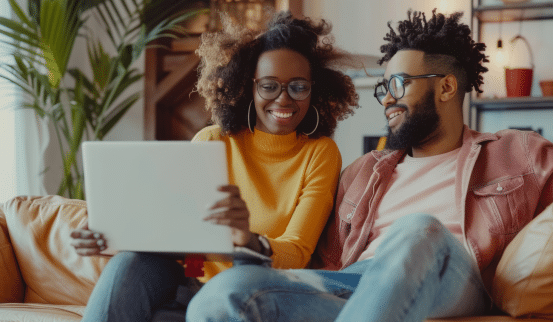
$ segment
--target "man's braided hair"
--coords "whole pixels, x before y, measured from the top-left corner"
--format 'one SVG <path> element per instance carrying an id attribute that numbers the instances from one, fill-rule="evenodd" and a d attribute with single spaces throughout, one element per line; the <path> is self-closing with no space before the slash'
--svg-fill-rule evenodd
<path id="1" fill-rule="evenodd" d="M 489 70 L 481 64 L 489 61 L 483 52 L 486 47 L 484 43 L 476 43 L 471 36 L 471 31 L 468 25 L 459 22 L 462 12 L 456 12 L 447 17 L 442 14 L 436 14 L 436 8 L 432 12 L 432 17 L 428 22 L 424 13 L 408 10 L 408 19 L 400 22 L 396 33 L 389 22 L 390 31 L 383 39 L 389 43 L 381 46 L 381 52 L 385 55 L 377 62 L 381 64 L 388 61 L 400 50 L 419 50 L 425 53 L 425 62 L 430 66 L 436 66 L 440 73 L 452 74 L 456 77 L 459 84 L 459 88 L 463 88 L 468 93 L 474 88 L 477 92 L 482 93 L 480 87 L 483 83 L 483 78 L 481 74 Z"/>

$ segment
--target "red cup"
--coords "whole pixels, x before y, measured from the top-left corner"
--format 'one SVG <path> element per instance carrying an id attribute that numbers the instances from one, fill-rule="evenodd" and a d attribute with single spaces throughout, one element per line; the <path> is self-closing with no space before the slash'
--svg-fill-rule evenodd
<path id="1" fill-rule="evenodd" d="M 525 69 L 521 68 L 513 69 L 506 68 L 506 81 L 507 97 L 517 97 L 530 96 L 532 84 L 533 76 L 533 69 Z"/>

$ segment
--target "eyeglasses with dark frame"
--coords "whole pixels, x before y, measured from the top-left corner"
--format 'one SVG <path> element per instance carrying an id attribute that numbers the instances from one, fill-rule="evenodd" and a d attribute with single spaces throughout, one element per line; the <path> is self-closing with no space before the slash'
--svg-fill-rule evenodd
<path id="1" fill-rule="evenodd" d="M 261 98 L 268 100 L 273 100 L 279 97 L 284 89 L 285 87 L 288 94 L 292 99 L 296 101 L 300 101 L 305 99 L 309 96 L 311 92 L 311 88 L 315 81 L 310 81 L 302 79 L 293 80 L 287 83 L 281 83 L 273 79 L 267 78 L 262 78 L 260 79 L 253 79 L 254 83 L 256 83 L 256 87 L 257 91 Z"/>
<path id="2" fill-rule="evenodd" d="M 376 85 L 374 96 L 382 106 L 383 104 L 383 100 L 389 91 L 392 97 L 397 100 L 401 99 L 405 94 L 405 85 L 404 87 L 405 80 L 414 79 L 424 78 L 439 77 L 444 77 L 447 75 L 439 74 L 423 74 L 425 75 L 409 76 L 395 75 L 391 76 L 387 83 L 385 79 L 380 83 Z"/>

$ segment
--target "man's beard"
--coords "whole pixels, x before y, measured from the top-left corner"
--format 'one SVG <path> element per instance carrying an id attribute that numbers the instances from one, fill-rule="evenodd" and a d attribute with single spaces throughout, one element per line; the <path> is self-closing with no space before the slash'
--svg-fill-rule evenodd
<path id="1" fill-rule="evenodd" d="M 386 142 L 386 148 L 394 150 L 407 149 L 414 147 L 420 147 L 432 139 L 431 134 L 436 131 L 440 123 L 440 118 L 436 110 L 436 105 L 434 99 L 434 90 L 429 90 L 423 98 L 420 103 L 415 104 L 412 109 L 412 115 L 407 108 L 403 114 L 404 120 L 396 132 L 392 132 L 391 128 L 388 125 L 388 134 Z M 406 108 L 406 105 L 397 105 L 395 106 Z"/>

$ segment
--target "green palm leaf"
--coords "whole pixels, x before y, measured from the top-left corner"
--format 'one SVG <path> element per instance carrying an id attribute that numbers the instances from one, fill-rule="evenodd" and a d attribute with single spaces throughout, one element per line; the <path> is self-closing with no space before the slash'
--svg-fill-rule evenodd
<path id="1" fill-rule="evenodd" d="M 21 8 L 16 1 L 17 0 L 9 0 L 10 6 L 13 12 L 22 23 L 28 26 L 34 26 L 34 24 L 28 17 Z"/>
<path id="2" fill-rule="evenodd" d="M 103 123 L 99 127 L 98 135 L 98 139 L 103 139 L 125 114 L 140 98 L 141 95 L 139 93 L 135 93 L 113 108 L 111 112 L 104 118 Z"/>
<path id="3" fill-rule="evenodd" d="M 60 1 L 56 0 L 43 0 L 41 3 L 40 20 L 41 38 L 41 47 L 49 73 L 50 81 L 53 87 L 57 88 L 62 78 L 65 74 L 67 66 L 79 28 L 81 27 L 83 22 L 79 17 L 79 9 L 74 2 L 64 0 Z"/>

